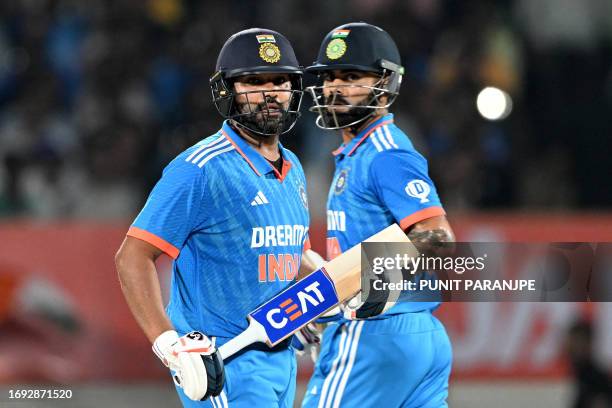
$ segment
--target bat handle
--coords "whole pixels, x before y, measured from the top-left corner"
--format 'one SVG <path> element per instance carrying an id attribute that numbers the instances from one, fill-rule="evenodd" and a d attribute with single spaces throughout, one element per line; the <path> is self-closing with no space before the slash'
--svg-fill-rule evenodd
<path id="1" fill-rule="evenodd" d="M 264 328 L 260 323 L 253 319 L 248 319 L 250 320 L 248 328 L 226 343 L 219 347 L 219 352 L 223 360 L 233 355 L 244 348 L 255 342 L 266 342 L 267 339 L 267 335 Z"/>

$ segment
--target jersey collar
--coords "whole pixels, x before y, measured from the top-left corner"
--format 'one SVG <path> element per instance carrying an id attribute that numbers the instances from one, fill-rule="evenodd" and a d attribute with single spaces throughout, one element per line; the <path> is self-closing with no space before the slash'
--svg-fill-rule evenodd
<path id="1" fill-rule="evenodd" d="M 244 158 L 255 173 L 259 176 L 261 176 L 272 172 L 281 183 L 283 181 L 291 169 L 292 165 L 288 158 L 285 148 L 279 143 L 279 149 L 283 159 L 282 172 L 279 173 L 273 165 L 269 162 L 259 153 L 255 150 L 241 137 L 232 129 L 227 120 L 223 124 L 221 131 L 234 147 L 239 154 Z"/>
<path id="2" fill-rule="evenodd" d="M 342 144 L 339 148 L 331 153 L 335 156 L 344 155 L 351 156 L 361 144 L 378 128 L 393 122 L 394 121 L 392 112 L 385 115 L 379 118 L 364 129 L 355 137 L 347 144 Z"/>

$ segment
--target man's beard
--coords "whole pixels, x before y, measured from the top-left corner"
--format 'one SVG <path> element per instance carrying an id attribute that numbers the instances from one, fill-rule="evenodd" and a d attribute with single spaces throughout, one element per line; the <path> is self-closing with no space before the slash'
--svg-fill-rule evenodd
<path id="1" fill-rule="evenodd" d="M 275 101 L 261 102 L 252 110 L 248 104 L 241 104 L 238 109 L 241 114 L 243 114 L 238 121 L 247 128 L 253 130 L 261 136 L 265 137 L 280 134 L 284 128 L 286 122 L 288 121 L 289 111 L 281 107 L 282 105 Z M 268 114 L 268 103 L 273 103 L 279 106 L 279 108 L 274 108 L 279 114 L 276 116 L 272 116 Z"/>
<path id="2" fill-rule="evenodd" d="M 336 109 L 325 108 L 320 110 L 323 121 L 327 126 L 343 128 L 352 124 L 356 124 L 370 115 L 375 110 L 365 107 L 372 104 L 372 95 L 370 92 L 364 99 L 353 105 L 354 106 L 343 112 L 341 112 Z M 329 105 L 331 104 L 339 106 L 345 105 L 349 105 L 348 101 L 343 97 L 337 94 L 333 94 L 324 98 L 324 105 Z"/>

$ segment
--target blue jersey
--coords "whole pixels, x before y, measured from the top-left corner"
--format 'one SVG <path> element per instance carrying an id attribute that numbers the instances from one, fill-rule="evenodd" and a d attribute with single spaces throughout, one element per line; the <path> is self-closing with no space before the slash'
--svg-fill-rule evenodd
<path id="1" fill-rule="evenodd" d="M 147 241 L 174 258 L 170 300 L 166 310 L 177 331 L 183 333 L 198 329 L 210 336 L 234 337 L 247 327 L 246 315 L 296 279 L 304 246 L 308 246 L 309 215 L 307 205 L 305 176 L 297 157 L 290 151 L 279 146 L 283 163 L 280 173 L 231 128 L 226 122 L 217 134 L 203 140 L 177 156 L 165 169 L 161 178 L 152 191 L 145 205 L 129 230 L 128 235 Z"/>
<path id="2" fill-rule="evenodd" d="M 393 223 L 397 223 L 404 229 L 424 219 L 445 214 L 433 183 L 429 177 L 426 159 L 416 151 L 408 137 L 393 123 L 393 114 L 387 114 L 372 123 L 347 144 L 341 146 L 334 152 L 336 166 L 334 178 L 328 195 L 327 212 L 327 257 L 331 259 Z M 409 302 L 408 300 L 418 300 L 418 293 L 403 293 L 399 303 L 388 312 L 390 314 L 432 309 L 438 306 L 439 302 Z"/>

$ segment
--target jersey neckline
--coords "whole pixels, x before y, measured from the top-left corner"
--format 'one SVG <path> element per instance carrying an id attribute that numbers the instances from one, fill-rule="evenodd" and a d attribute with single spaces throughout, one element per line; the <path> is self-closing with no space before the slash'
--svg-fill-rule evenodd
<path id="1" fill-rule="evenodd" d="M 226 119 L 223 124 L 221 131 L 234 147 L 239 154 L 245 159 L 253 171 L 259 176 L 273 172 L 280 183 L 283 182 L 292 167 L 292 163 L 288 159 L 287 151 L 279 141 L 279 149 L 283 162 L 282 167 L 280 172 L 264 157 L 250 146 L 245 140 L 233 130 Z"/>
<path id="2" fill-rule="evenodd" d="M 357 149 L 374 131 L 380 127 L 394 122 L 394 117 L 392 113 L 389 113 L 379 118 L 364 129 L 355 137 L 347 144 L 343 144 L 331 153 L 335 156 L 343 154 L 344 155 L 351 156 Z"/>

